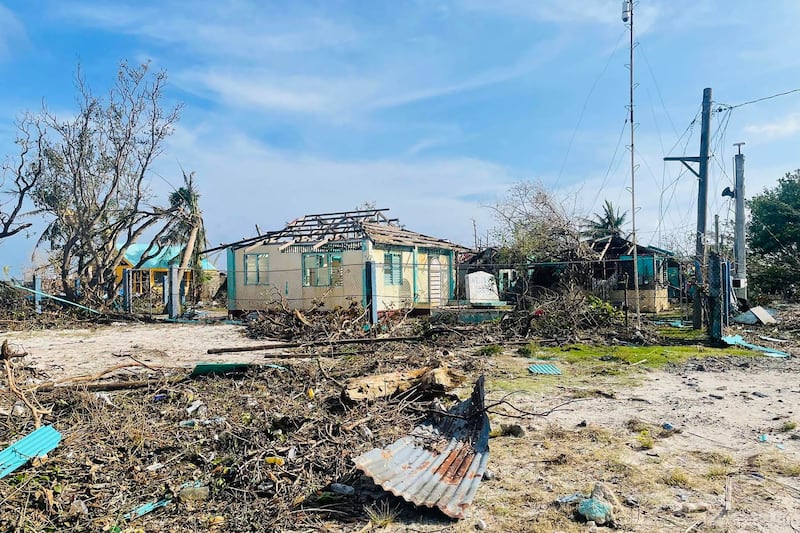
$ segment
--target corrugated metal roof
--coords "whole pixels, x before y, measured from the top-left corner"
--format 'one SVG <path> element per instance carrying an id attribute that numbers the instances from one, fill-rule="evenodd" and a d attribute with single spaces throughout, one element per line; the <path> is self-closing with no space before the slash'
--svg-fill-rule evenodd
<path id="1" fill-rule="evenodd" d="M 411 434 L 402 438 L 385 448 L 376 448 L 354 459 L 356 466 L 387 491 L 417 505 L 438 508 L 447 515 L 454 518 L 463 518 L 466 509 L 473 499 L 487 466 L 489 455 L 488 443 L 490 426 L 484 406 L 484 379 L 482 375 L 477 381 L 470 398 L 456 405 L 445 414 L 434 414 L 430 420 L 414 428 Z"/>
<path id="2" fill-rule="evenodd" d="M 540 374 L 561 375 L 561 371 L 555 365 L 551 364 L 533 364 L 528 367 L 528 370 L 532 373 L 536 374 Z"/>
<path id="3" fill-rule="evenodd" d="M 396 226 L 376 224 L 374 223 L 363 223 L 362 225 L 368 237 L 376 244 L 385 244 L 405 246 L 416 246 L 461 251 L 466 251 L 469 249 L 446 240 L 428 236 Z"/>
<path id="4" fill-rule="evenodd" d="M 293 246 L 300 244 L 331 243 L 352 240 L 359 241 L 366 237 L 376 243 L 403 246 L 415 246 L 460 251 L 467 251 L 467 248 L 444 239 L 439 239 L 408 230 L 400 226 L 397 219 L 389 218 L 386 213 L 387 209 L 370 209 L 345 212 L 327 213 L 306 215 L 292 221 L 283 229 L 206 250 L 202 253 L 206 253 L 230 246 L 238 248 L 254 244 L 283 243 Z"/>
<path id="5" fill-rule="evenodd" d="M 179 265 L 182 257 L 183 247 L 175 245 L 163 247 L 160 253 L 144 262 L 139 268 L 144 269 L 168 269 L 170 265 Z M 136 265 L 139 261 L 144 253 L 148 251 L 149 244 L 141 243 L 133 243 L 125 251 L 125 259 L 132 265 Z M 203 258 L 201 264 L 203 270 L 217 270 L 215 266 L 207 259 Z"/>
<path id="6" fill-rule="evenodd" d="M 9 474 L 32 459 L 46 454 L 57 446 L 61 439 L 61 435 L 53 426 L 49 425 L 41 427 L 9 446 L 0 453 L 0 478 Z"/>

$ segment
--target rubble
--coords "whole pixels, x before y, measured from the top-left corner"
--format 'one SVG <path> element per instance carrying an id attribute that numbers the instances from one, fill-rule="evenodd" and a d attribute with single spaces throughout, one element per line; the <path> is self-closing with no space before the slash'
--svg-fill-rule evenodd
<path id="1" fill-rule="evenodd" d="M 350 458 L 409 434 L 425 417 L 432 404 L 412 388 L 396 395 L 348 405 L 341 402 L 342 386 L 349 378 L 391 372 L 403 373 L 409 368 L 427 368 L 430 375 L 452 378 L 455 374 L 438 372 L 442 355 L 432 346 L 416 345 L 399 359 L 396 345 L 388 352 L 377 343 L 370 354 L 350 355 L 348 364 L 325 369 L 317 361 L 293 359 L 291 364 L 238 367 L 201 367 L 190 380 L 190 371 L 125 364 L 85 377 L 27 383 L 24 389 L 33 406 L 49 406 L 41 420 L 56 427 L 65 437 L 44 464 L 31 464 L 0 481 L 0 491 L 6 499 L 0 511 L 0 531 L 18 526 L 33 530 L 124 530 L 128 522 L 146 520 L 147 530 L 203 530 L 208 527 L 206 515 L 224 516 L 224 529 L 233 531 L 308 530 L 325 517 L 364 517 L 366 493 L 359 490 L 369 481 L 357 472 Z M 6 436 L 0 437 L 0 445 L 30 431 L 31 415 L 8 419 Z M 325 487 L 353 487 L 354 495 L 338 493 Z M 14 399 L 3 390 L 0 399 L 10 407 Z M 26 372 L 19 357 L 13 372 Z M 204 417 L 186 420 L 187 409 Z M 27 505 L 27 510 L 22 520 L 17 510 Z M 181 484 L 193 478 L 191 491 Z M 107 390 L 100 397 L 94 390 Z"/>

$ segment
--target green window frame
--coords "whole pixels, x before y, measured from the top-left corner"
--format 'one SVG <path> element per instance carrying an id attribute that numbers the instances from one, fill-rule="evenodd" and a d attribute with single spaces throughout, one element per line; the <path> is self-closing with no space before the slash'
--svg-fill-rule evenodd
<path id="1" fill-rule="evenodd" d="M 264 285 L 269 284 L 269 254 L 263 253 L 251 253 L 249 254 L 244 254 L 245 275 L 244 280 L 245 285 Z"/>
<path id="2" fill-rule="evenodd" d="M 302 256 L 302 272 L 303 276 L 302 283 L 304 287 L 341 287 L 343 283 L 342 255 L 340 253 L 320 252 L 322 253 L 304 253 Z"/>
<path id="3" fill-rule="evenodd" d="M 401 253 L 384 253 L 384 261 L 383 265 L 384 273 L 384 285 L 402 285 L 402 270 Z"/>

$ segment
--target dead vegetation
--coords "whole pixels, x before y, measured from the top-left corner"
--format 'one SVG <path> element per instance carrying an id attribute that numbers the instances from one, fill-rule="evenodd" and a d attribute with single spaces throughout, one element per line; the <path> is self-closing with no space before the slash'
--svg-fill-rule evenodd
<path id="1" fill-rule="evenodd" d="M 388 495 L 355 470 L 350 458 L 375 447 L 382 447 L 403 436 L 427 416 L 431 397 L 423 384 L 411 385 L 392 395 L 370 397 L 370 402 L 346 400 L 341 384 L 355 378 L 391 370 L 427 367 L 436 368 L 443 362 L 433 346 L 375 345 L 372 353 L 347 355 L 335 366 L 325 359 L 308 357 L 286 364 L 251 367 L 235 375 L 202 375 L 192 379 L 168 369 L 135 367 L 135 374 L 127 364 L 101 375 L 22 387 L 35 404 L 46 407 L 41 414 L 43 424 L 54 423 L 65 439 L 47 460 L 33 468 L 23 468 L 0 481 L 0 493 L 5 504 L 0 507 L 0 529 L 100 531 L 121 531 L 128 525 L 147 524 L 147 530 L 298 531 L 318 528 L 326 519 L 346 523 L 388 523 L 411 507 Z M 4 416 L 1 444 L 6 445 L 29 433 L 33 427 L 29 409 L 20 407 Z M 146 503 L 165 502 L 163 510 L 137 518 L 127 515 Z M 21 357 L 13 361 L 18 382 L 29 382 Z M 187 486 L 208 488 L 200 497 L 187 495 Z M 355 496 L 337 489 L 337 483 L 358 488 Z M 2 406 L 15 404 L 15 399 L 4 390 Z M 431 512 L 433 521 L 450 523 L 443 515 Z"/>

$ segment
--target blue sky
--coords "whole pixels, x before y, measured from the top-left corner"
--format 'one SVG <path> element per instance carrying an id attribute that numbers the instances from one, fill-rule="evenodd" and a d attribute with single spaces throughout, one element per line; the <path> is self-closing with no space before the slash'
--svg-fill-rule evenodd
<path id="1" fill-rule="evenodd" d="M 103 91 L 113 79 L 119 60 L 146 61 L 169 72 L 168 100 L 185 103 L 180 124 L 155 168 L 153 191 L 162 195 L 180 182 L 180 168 L 195 170 L 212 245 L 253 235 L 256 223 L 264 230 L 277 229 L 301 214 L 353 209 L 367 200 L 388 208 L 410 229 L 472 245 L 474 221 L 482 235 L 495 225 L 490 209 L 516 181 L 539 180 L 578 215 L 590 215 L 607 199 L 629 211 L 628 133 L 618 142 L 628 110 L 628 38 L 617 0 L 544 0 L 246 1 L 6 1 L 0 0 L 0 154 L 12 154 L 15 116 L 45 104 L 62 116 L 74 111 L 73 75 L 78 61 L 94 91 Z M 724 0 L 643 0 L 637 4 L 636 94 L 637 218 L 640 240 L 655 245 L 693 230 L 697 181 L 677 163 L 662 163 L 663 155 L 698 155 L 699 126 L 686 130 L 698 114 L 703 87 L 712 87 L 717 104 L 734 104 L 800 87 L 800 35 L 794 26 L 800 18 L 800 3 L 793 0 L 772 0 L 768 3 Z M 709 220 L 732 217 L 731 203 L 718 194 L 732 179 L 733 142 L 746 141 L 748 198 L 800 165 L 800 97 L 799 93 L 715 114 Z M 0 265 L 19 273 L 29 263 L 34 236 L 0 240 Z"/>

